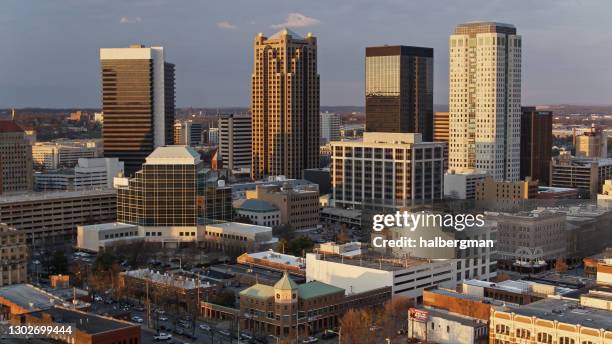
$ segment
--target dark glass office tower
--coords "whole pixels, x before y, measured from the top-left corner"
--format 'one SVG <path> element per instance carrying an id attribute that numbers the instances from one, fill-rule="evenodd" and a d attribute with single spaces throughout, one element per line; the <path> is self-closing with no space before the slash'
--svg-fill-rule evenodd
<path id="1" fill-rule="evenodd" d="M 378 47 L 366 47 L 366 74 L 365 88 L 366 108 L 366 132 L 399 132 L 412 133 L 417 132 L 422 134 L 423 141 L 433 141 L 433 49 L 429 48 L 405 46 L 382 46 Z"/>
<path id="2" fill-rule="evenodd" d="M 550 166 L 552 154 L 552 111 L 539 111 L 534 107 L 522 107 L 520 139 L 520 177 L 522 181 L 527 177 L 540 181 L 540 185 L 549 185 L 549 180 Z"/>
<path id="3" fill-rule="evenodd" d="M 141 45 L 133 45 L 127 48 L 100 48 L 100 57 L 102 80 L 102 109 L 104 114 L 103 125 L 104 157 L 117 157 L 124 162 L 126 175 L 132 175 L 139 170 L 146 157 L 157 147 L 173 143 L 174 107 L 175 90 L 174 81 L 174 65 L 164 61 L 164 51 L 162 47 L 145 47 Z"/>

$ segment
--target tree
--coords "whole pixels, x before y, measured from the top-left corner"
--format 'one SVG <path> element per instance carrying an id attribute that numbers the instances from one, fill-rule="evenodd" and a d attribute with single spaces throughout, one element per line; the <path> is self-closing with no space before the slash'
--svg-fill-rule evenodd
<path id="1" fill-rule="evenodd" d="M 303 256 L 305 252 L 312 250 L 314 246 L 314 242 L 309 238 L 304 236 L 301 236 L 297 238 L 290 241 L 287 248 L 287 253 L 297 256 Z"/>
<path id="2" fill-rule="evenodd" d="M 94 270 L 101 272 L 105 272 L 111 270 L 112 266 L 116 262 L 116 258 L 112 252 L 108 251 L 104 251 L 100 253 L 97 255 L 94 265 Z"/>
<path id="3" fill-rule="evenodd" d="M 340 344 L 352 344 L 371 343 L 373 338 L 371 338 L 369 328 L 372 323 L 372 315 L 368 310 L 362 309 L 349 309 L 342 317 L 340 320 L 340 326 L 341 340 Z"/>
<path id="4" fill-rule="evenodd" d="M 294 229 L 291 225 L 287 224 L 281 224 L 281 225 L 274 227 L 273 228 L 273 235 L 282 239 L 289 241 L 293 239 L 295 235 Z"/>
<path id="5" fill-rule="evenodd" d="M 221 291 L 211 298 L 211 302 L 222 306 L 230 307 L 234 307 L 235 303 L 235 297 L 234 293 L 230 290 L 223 290 Z"/>
<path id="6" fill-rule="evenodd" d="M 378 323 L 382 328 L 385 338 L 393 338 L 397 332 L 397 330 L 406 326 L 408 319 L 408 309 L 413 306 L 413 302 L 409 298 L 401 296 L 397 296 L 390 300 L 389 300 L 384 304 Z"/>
<path id="7" fill-rule="evenodd" d="M 59 251 L 55 251 L 53 255 L 50 263 L 51 271 L 55 274 L 66 274 L 68 271 L 68 261 L 63 251 L 57 250 Z"/>

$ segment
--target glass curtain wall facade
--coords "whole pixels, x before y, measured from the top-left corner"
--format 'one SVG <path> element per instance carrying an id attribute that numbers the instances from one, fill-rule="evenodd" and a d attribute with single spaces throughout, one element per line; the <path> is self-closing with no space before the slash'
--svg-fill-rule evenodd
<path id="1" fill-rule="evenodd" d="M 433 49 L 416 47 L 399 46 L 366 47 L 366 132 L 388 132 L 421 133 L 424 141 L 433 141 Z"/>

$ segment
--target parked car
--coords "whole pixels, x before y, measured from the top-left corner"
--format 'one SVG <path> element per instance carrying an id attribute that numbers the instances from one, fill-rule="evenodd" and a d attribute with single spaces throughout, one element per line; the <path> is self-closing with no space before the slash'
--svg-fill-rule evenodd
<path id="1" fill-rule="evenodd" d="M 171 339 L 172 337 L 172 335 L 165 333 L 161 332 L 154 336 L 154 340 L 159 341 L 166 341 Z"/>
<path id="2" fill-rule="evenodd" d="M 308 337 L 302 340 L 302 342 L 303 344 L 307 344 L 314 343 L 318 342 L 318 338 L 314 337 Z"/>
<path id="3" fill-rule="evenodd" d="M 161 316 L 157 319 L 160 321 L 167 321 L 168 319 L 168 318 L 164 316 Z"/>
<path id="4" fill-rule="evenodd" d="M 134 316 L 131 318 L 133 322 L 139 323 L 143 323 L 144 321 L 141 317 L 135 316 Z"/>
<path id="5" fill-rule="evenodd" d="M 329 330 L 325 330 L 322 336 L 323 339 L 328 339 L 333 338 L 339 335 L 337 334 L 339 333 L 334 332 L 336 331 Z"/>
<path id="6" fill-rule="evenodd" d="M 201 324 L 200 326 L 199 324 L 199 328 L 204 331 L 210 331 L 211 329 L 212 328 L 208 325 L 206 324 Z"/>
<path id="7" fill-rule="evenodd" d="M 219 330 L 218 332 L 223 335 L 228 336 L 230 336 L 230 332 L 226 330 Z"/>

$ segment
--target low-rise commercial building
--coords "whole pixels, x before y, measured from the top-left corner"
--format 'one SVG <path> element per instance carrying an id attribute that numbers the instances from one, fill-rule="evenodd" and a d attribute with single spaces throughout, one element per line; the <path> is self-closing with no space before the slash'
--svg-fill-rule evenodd
<path id="1" fill-rule="evenodd" d="M 612 179 L 612 159 L 575 158 L 567 154 L 563 154 L 558 157 L 552 159 L 550 181 L 550 186 L 556 187 L 575 188 L 579 189 L 581 198 L 589 198 L 596 199 L 597 193 L 601 191 L 604 181 L 608 179 Z"/>
<path id="2" fill-rule="evenodd" d="M 202 282 L 199 276 L 194 274 L 164 273 L 147 269 L 139 269 L 119 273 L 118 288 L 123 296 L 137 302 L 145 303 L 147 298 L 158 307 L 165 308 L 170 304 L 174 307 L 178 307 L 189 313 L 193 313 L 198 307 L 198 300 L 204 300 L 216 294 L 219 289 L 218 285 L 208 282 Z"/>
<path id="3" fill-rule="evenodd" d="M 28 249 L 26 242 L 26 237 L 25 233 L 9 227 L 7 225 L 0 223 L 0 287 L 13 284 L 24 283 L 27 281 L 27 271 Z"/>
<path id="4" fill-rule="evenodd" d="M 523 342 L 576 344 L 591 343 L 607 343 L 612 342 L 612 312 L 608 309 L 601 309 L 590 307 L 575 300 L 559 298 L 547 298 L 530 304 L 516 307 L 500 306 L 493 306 L 489 325 L 490 343 Z"/>
<path id="5" fill-rule="evenodd" d="M 79 225 L 77 228 L 77 241 L 76 248 L 87 251 L 94 252 L 99 252 L 116 245 L 122 245 L 144 240 L 144 238 L 139 232 L 138 226 L 131 224 L 113 222 L 111 223 L 89 225 Z"/>
<path id="6" fill-rule="evenodd" d="M 280 225 L 281 215 L 281 211 L 275 206 L 269 202 L 258 199 L 242 199 L 234 202 L 234 209 L 236 216 L 248 219 L 254 224 L 263 226 L 274 227 Z"/>
<path id="7" fill-rule="evenodd" d="M 321 223 L 338 224 L 344 224 L 350 227 L 361 228 L 362 226 L 361 215 L 362 217 L 362 211 L 357 209 L 348 209 L 333 207 L 325 207 L 321 209 Z"/>
<path id="8" fill-rule="evenodd" d="M 603 185 L 602 188 L 602 192 L 597 195 L 597 202 L 599 207 L 607 209 L 612 210 L 612 180 L 606 180 Z"/>
<path id="9" fill-rule="evenodd" d="M 521 212 L 514 214 L 502 214 L 496 216 L 498 227 L 498 238 L 497 245 L 499 261 L 505 269 L 518 271 L 535 269 L 536 270 L 550 268 L 553 262 L 560 258 L 566 258 L 568 253 L 568 231 L 566 227 L 566 214 L 552 212 L 544 210 L 535 210 L 530 212 Z"/>
<path id="10" fill-rule="evenodd" d="M 310 188 L 294 188 L 290 181 L 284 183 L 282 187 L 274 184 L 261 185 L 257 185 L 255 191 L 246 191 L 246 199 L 253 199 L 262 200 L 272 204 L 280 210 L 280 224 L 289 225 L 295 229 L 312 228 L 316 227 L 319 223 L 319 213 L 320 209 L 319 202 L 319 192 L 316 184 Z"/>
<path id="11" fill-rule="evenodd" d="M 74 183 L 75 177 L 73 169 L 62 169 L 58 170 L 52 170 L 41 172 L 34 172 L 34 190 L 37 191 L 47 192 L 50 191 L 74 191 Z"/>
<path id="12" fill-rule="evenodd" d="M 248 266 L 254 266 L 277 271 L 286 271 L 293 274 L 305 276 L 305 260 L 304 258 L 276 252 L 272 250 L 265 251 L 249 253 L 245 253 L 238 257 L 237 258 L 237 263 Z"/>
<path id="13" fill-rule="evenodd" d="M 231 222 L 229 223 L 223 223 L 206 225 L 202 237 L 202 245 L 206 247 L 223 251 L 236 252 L 254 252 L 276 248 L 278 239 L 272 236 L 272 227 L 261 226 Z"/>
<path id="14" fill-rule="evenodd" d="M 273 335 L 283 342 L 289 341 L 296 338 L 302 338 L 323 330 L 338 327 L 340 316 L 348 309 L 382 304 L 392 297 L 389 286 L 369 290 L 365 292 L 350 292 L 342 288 L 318 281 L 312 281 L 297 285 L 286 272 L 279 281 L 272 286 L 261 284 L 256 284 L 240 292 L 240 315 L 241 327 L 257 335 Z"/>
<path id="15" fill-rule="evenodd" d="M 129 322 L 112 318 L 63 307 L 54 306 L 48 309 L 27 313 L 19 316 L 17 321 L 21 324 L 33 326 L 72 326 L 72 333 L 53 333 L 42 337 L 65 343 L 90 344 L 125 343 L 140 343 L 141 330 L 140 326 Z"/>
<path id="16" fill-rule="evenodd" d="M 100 143 L 94 140 L 84 141 L 73 140 L 75 141 L 37 142 L 32 147 L 32 155 L 34 164 L 38 167 L 46 169 L 70 168 L 75 166 L 78 162 L 78 158 L 95 158 L 100 156 Z"/>
<path id="17" fill-rule="evenodd" d="M 465 170 L 461 171 L 449 170 L 444 176 L 444 195 L 445 199 L 459 199 L 463 200 L 468 199 L 476 199 L 476 186 L 478 182 L 484 181 L 488 174 L 486 172 L 475 170 Z"/>
<path id="18" fill-rule="evenodd" d="M 335 255 L 311 253 L 306 254 L 306 273 L 307 281 L 320 281 L 344 289 L 349 293 L 359 293 L 388 286 L 391 286 L 393 297 L 398 295 L 420 299 L 422 295 L 423 290 L 435 286 L 454 288 L 456 284 L 455 265 L 454 260 L 434 260 L 411 258 L 387 258 L 367 254 L 363 254 L 353 257 L 345 255 Z"/>
<path id="19" fill-rule="evenodd" d="M 476 200 L 485 202 L 486 203 L 517 203 L 525 200 L 537 198 L 539 182 L 533 180 L 529 177 L 522 181 L 495 181 L 492 176 L 487 176 L 485 179 L 476 183 Z"/>

